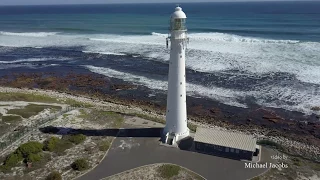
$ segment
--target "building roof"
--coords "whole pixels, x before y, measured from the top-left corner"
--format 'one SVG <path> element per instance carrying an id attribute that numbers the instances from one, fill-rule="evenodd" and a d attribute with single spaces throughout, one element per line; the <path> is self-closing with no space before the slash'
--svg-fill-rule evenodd
<path id="1" fill-rule="evenodd" d="M 198 127 L 195 136 L 194 141 L 210 144 L 233 148 L 243 150 L 254 152 L 255 152 L 256 144 L 256 140 L 253 135 L 248 135 L 244 134 L 225 131 L 214 129 L 210 129 Z"/>

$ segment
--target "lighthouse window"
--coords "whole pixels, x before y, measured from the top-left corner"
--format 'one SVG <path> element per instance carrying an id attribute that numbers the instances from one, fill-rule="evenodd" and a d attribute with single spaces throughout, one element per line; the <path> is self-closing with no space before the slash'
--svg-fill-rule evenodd
<path id="1" fill-rule="evenodd" d="M 179 96 L 182 97 L 182 95 Z"/>
<path id="2" fill-rule="evenodd" d="M 180 55 L 180 58 L 182 58 L 182 55 Z"/>
<path id="3" fill-rule="evenodd" d="M 182 85 L 182 82 L 180 82 L 180 85 Z"/>
<path id="4" fill-rule="evenodd" d="M 185 19 L 174 19 L 171 23 L 171 29 L 174 30 L 186 30 L 186 29 L 185 25 L 186 21 Z"/>

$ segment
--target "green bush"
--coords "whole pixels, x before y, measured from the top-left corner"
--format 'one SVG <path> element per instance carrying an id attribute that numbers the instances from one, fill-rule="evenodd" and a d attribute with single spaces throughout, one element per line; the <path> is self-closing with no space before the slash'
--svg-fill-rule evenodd
<path id="1" fill-rule="evenodd" d="M 89 168 L 89 165 L 86 159 L 77 159 L 74 163 L 73 162 L 71 166 L 74 170 L 81 171 L 85 170 Z"/>
<path id="2" fill-rule="evenodd" d="M 51 172 L 46 178 L 46 180 L 62 180 L 61 174 L 59 172 L 55 171 Z"/>
<path id="3" fill-rule="evenodd" d="M 79 144 L 85 141 L 86 137 L 86 136 L 82 134 L 78 134 L 76 135 L 71 135 L 63 136 L 63 139 L 67 140 L 75 144 Z"/>
<path id="4" fill-rule="evenodd" d="M 39 169 L 45 167 L 48 162 L 52 160 L 51 155 L 51 153 L 42 152 L 44 153 L 39 153 L 40 157 L 40 160 L 38 161 L 34 161 L 32 162 L 32 166 L 33 167 L 24 169 L 24 174 L 28 174 L 28 173 Z M 25 159 L 25 162 L 27 162 L 27 159 Z"/>
<path id="5" fill-rule="evenodd" d="M 31 154 L 38 154 L 36 153 L 42 152 L 43 146 L 43 144 L 39 142 L 34 141 L 30 141 L 30 142 L 23 144 L 19 147 L 16 151 L 17 154 L 21 154 L 24 158 L 26 158 Z"/>
<path id="6" fill-rule="evenodd" d="M 10 154 L 9 154 L 4 162 L 4 165 L 8 167 L 13 167 L 17 165 L 17 163 L 18 163 L 23 160 L 23 157 L 20 155 L 22 154 L 12 153 Z"/>
<path id="7" fill-rule="evenodd" d="M 101 141 L 99 144 L 99 150 L 102 151 L 107 151 L 109 149 L 110 145 L 110 141 Z"/>
<path id="8" fill-rule="evenodd" d="M 198 126 L 190 123 L 187 124 L 187 125 L 190 130 L 194 132 L 196 132 L 197 127 Z"/>
<path id="9" fill-rule="evenodd" d="M 43 146 L 43 150 L 45 151 L 49 151 L 51 152 L 55 150 L 53 149 L 56 149 L 57 144 L 60 140 L 59 138 L 55 137 L 50 137 L 50 138 L 45 141 L 44 140 Z"/>
<path id="10" fill-rule="evenodd" d="M 41 160 L 42 158 L 43 157 L 39 154 L 29 154 L 27 158 L 26 157 L 26 162 L 37 162 Z"/>
<path id="11" fill-rule="evenodd" d="M 68 149 L 72 147 L 74 145 L 66 138 L 60 139 L 56 137 L 51 137 L 45 141 L 43 145 L 43 150 L 57 153 L 58 155 L 62 155 L 66 149 Z"/>
<path id="12" fill-rule="evenodd" d="M 0 165 L 0 172 L 6 173 L 10 172 L 11 168 L 11 167 L 4 165 Z"/>
<path id="13" fill-rule="evenodd" d="M 161 177 L 163 178 L 167 178 L 168 179 L 177 175 L 178 175 L 181 169 L 179 166 L 175 165 L 165 164 L 167 165 L 163 165 L 158 168 L 158 172 L 159 172 Z"/>
<path id="14" fill-rule="evenodd" d="M 63 140 L 60 140 L 57 144 L 54 150 L 54 152 L 58 154 L 58 155 L 62 155 L 64 152 L 66 150 L 72 147 L 73 145 L 71 142 Z"/>

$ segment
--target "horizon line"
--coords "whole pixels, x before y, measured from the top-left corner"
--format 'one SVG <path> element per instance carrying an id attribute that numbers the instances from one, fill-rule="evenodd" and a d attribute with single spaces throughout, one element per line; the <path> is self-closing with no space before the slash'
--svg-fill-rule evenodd
<path id="1" fill-rule="evenodd" d="M 115 2 L 117 3 L 82 3 L 78 4 L 74 3 L 58 4 L 15 4 L 17 5 L 12 4 L 6 5 L 1 5 L 0 3 L 0 6 L 4 7 L 5 6 L 59 6 L 68 5 L 66 6 L 73 5 L 121 5 L 125 4 L 127 5 L 132 4 L 130 5 L 137 4 L 176 4 L 179 2 L 136 2 L 138 3 L 126 2 L 121 3 Z M 308 1 L 302 0 L 279 0 L 281 1 L 276 0 L 272 0 L 256 1 L 249 0 L 237 1 L 227 0 L 229 1 L 224 1 L 220 0 L 222 1 L 209 2 L 207 1 L 193 2 L 189 2 L 179 3 L 180 5 L 184 4 L 188 4 L 207 3 L 262 3 L 271 2 L 275 3 L 280 2 L 320 2 L 320 0 L 306 0 Z"/>

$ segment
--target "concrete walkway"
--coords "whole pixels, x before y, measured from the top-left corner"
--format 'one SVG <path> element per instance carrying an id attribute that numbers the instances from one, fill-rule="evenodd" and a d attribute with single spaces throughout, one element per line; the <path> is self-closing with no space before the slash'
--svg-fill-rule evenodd
<path id="1" fill-rule="evenodd" d="M 176 149 L 159 145 L 159 138 L 153 137 L 117 137 L 114 141 L 105 159 L 94 169 L 83 176 L 78 178 L 78 180 L 98 180 L 128 170 L 149 164 L 160 163 L 170 163 L 179 165 L 191 170 L 199 174 L 207 179 L 230 180 L 242 180 L 249 179 L 266 171 L 268 169 L 246 169 L 243 161 L 234 160 L 193 152 Z M 263 156 L 260 163 L 268 162 L 272 152 L 264 149 L 263 152 Z"/>

